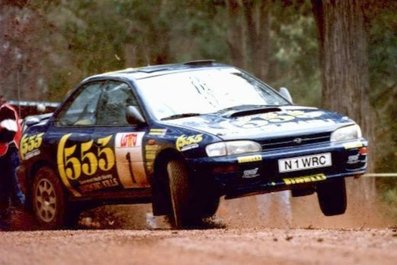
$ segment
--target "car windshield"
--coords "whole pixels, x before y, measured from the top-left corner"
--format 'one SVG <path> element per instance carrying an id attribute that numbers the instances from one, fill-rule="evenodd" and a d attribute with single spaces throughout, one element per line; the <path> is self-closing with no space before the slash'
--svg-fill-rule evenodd
<path id="1" fill-rule="evenodd" d="M 290 103 L 266 85 L 248 74 L 233 68 L 219 68 L 215 69 L 200 69 L 181 72 L 140 79 L 137 82 L 140 92 L 143 96 L 146 104 L 157 119 L 162 119 L 175 118 L 214 113 L 225 110 L 240 109 L 244 107 L 258 108 L 263 107 L 285 105 Z"/>

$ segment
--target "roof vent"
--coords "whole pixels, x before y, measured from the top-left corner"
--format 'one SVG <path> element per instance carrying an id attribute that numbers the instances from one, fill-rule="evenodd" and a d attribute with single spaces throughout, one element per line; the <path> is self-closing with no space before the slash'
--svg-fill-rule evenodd
<path id="1" fill-rule="evenodd" d="M 191 61 L 184 63 L 184 65 L 193 66 L 200 66 L 211 65 L 216 61 L 214 60 L 194 60 L 196 61 Z"/>

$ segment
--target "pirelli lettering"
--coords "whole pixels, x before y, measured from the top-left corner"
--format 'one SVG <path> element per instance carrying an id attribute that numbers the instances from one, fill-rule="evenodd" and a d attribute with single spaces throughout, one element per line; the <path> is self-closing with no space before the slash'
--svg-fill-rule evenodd
<path id="1" fill-rule="evenodd" d="M 262 159 L 261 155 L 252 155 L 250 156 L 238 157 L 237 160 L 238 158 L 238 163 L 246 163 L 262 161 Z"/>
<path id="2" fill-rule="evenodd" d="M 317 174 L 315 175 L 307 176 L 292 178 L 284 178 L 283 180 L 286 185 L 302 184 L 306 183 L 317 182 L 321 181 L 326 180 L 326 176 L 323 174 Z"/>

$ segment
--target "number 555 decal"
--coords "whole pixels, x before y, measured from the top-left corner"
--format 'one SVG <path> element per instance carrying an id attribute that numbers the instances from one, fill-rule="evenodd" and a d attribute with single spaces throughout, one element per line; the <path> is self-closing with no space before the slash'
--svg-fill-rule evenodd
<path id="1" fill-rule="evenodd" d="M 20 145 L 20 153 L 21 157 L 23 160 L 28 159 L 40 153 L 40 151 L 38 150 L 42 143 L 44 133 L 39 133 L 41 134 L 32 135 L 30 136 L 24 135 L 21 140 Z"/>
<path id="2" fill-rule="evenodd" d="M 115 166 L 115 158 L 113 150 L 108 145 L 113 135 L 97 139 L 96 141 L 92 140 L 79 144 L 81 148 L 77 149 L 77 144 L 67 147 L 66 146 L 67 141 L 72 134 L 66 134 L 61 139 L 58 146 L 57 155 L 58 170 L 61 178 L 64 183 L 75 195 L 79 196 L 79 193 L 73 189 L 69 180 L 78 180 L 82 175 L 89 176 L 95 175 L 100 169 L 103 173 L 109 171 Z M 96 148 L 92 148 L 94 144 Z M 75 150 L 81 150 L 79 152 Z"/>

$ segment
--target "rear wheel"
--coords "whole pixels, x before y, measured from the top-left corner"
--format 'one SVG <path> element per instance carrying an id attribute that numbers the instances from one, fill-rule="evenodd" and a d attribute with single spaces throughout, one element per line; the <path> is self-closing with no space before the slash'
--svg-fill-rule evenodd
<path id="1" fill-rule="evenodd" d="M 340 179 L 336 179 L 317 184 L 317 194 L 320 207 L 324 215 L 329 216 L 344 214 L 346 210 L 347 206 L 347 200 L 345 183 L 345 179 L 341 178 Z"/>
<path id="2" fill-rule="evenodd" d="M 78 217 L 78 210 L 71 211 L 67 202 L 62 185 L 54 170 L 48 167 L 42 167 L 37 171 L 34 179 L 32 195 L 32 205 L 35 216 L 40 226 L 45 229 L 57 229 L 75 225 Z"/>

